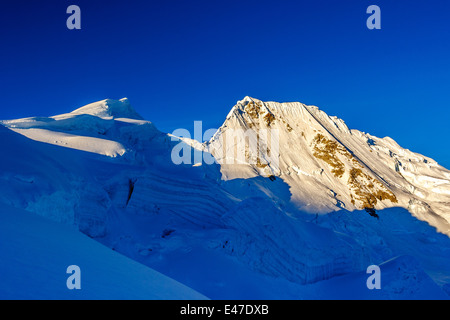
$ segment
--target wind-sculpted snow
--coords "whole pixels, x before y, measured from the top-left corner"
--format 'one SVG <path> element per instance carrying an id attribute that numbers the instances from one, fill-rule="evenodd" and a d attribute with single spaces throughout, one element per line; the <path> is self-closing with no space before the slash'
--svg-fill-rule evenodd
<path id="1" fill-rule="evenodd" d="M 233 229 L 232 237 L 227 246 L 231 254 L 238 256 L 252 267 L 259 271 L 277 277 L 283 277 L 291 281 L 303 284 L 312 283 L 339 275 L 361 270 L 368 262 L 368 257 L 365 257 L 362 247 L 356 247 L 328 229 L 319 227 L 313 223 L 304 221 L 290 217 L 285 213 L 274 207 L 272 201 L 262 198 L 253 197 L 246 200 L 223 216 L 222 220 L 226 226 Z"/>
<path id="2" fill-rule="evenodd" d="M 232 108 L 223 125 L 209 142 L 204 143 L 159 132 L 153 123 L 142 119 L 126 99 L 100 101 L 58 116 L 3 121 L 0 127 L 0 145 L 4 156 L 0 158 L 0 202 L 76 228 L 110 248 L 185 284 L 210 298 L 255 299 L 339 298 L 344 297 L 393 298 L 410 297 L 416 293 L 437 297 L 447 297 L 450 276 L 449 265 L 450 239 L 445 233 L 449 234 L 450 172 L 432 160 L 402 148 L 389 138 L 382 139 L 348 128 L 342 119 L 330 117 L 316 107 L 295 103 L 264 102 L 247 97 Z M 171 160 L 172 150 L 180 144 L 184 147 L 194 146 L 195 152 L 209 152 L 219 160 L 230 152 L 232 156 L 244 156 L 240 163 L 229 162 L 176 164 Z M 255 131 L 251 138 L 259 139 L 263 130 L 278 130 L 278 140 L 255 145 L 272 152 L 259 153 L 246 147 L 246 138 L 234 139 L 230 145 L 222 138 L 234 129 Z M 368 293 L 365 284 L 367 265 L 384 263 L 386 267 L 387 291 L 380 295 Z M 408 290 L 412 280 L 410 276 L 421 280 Z"/>

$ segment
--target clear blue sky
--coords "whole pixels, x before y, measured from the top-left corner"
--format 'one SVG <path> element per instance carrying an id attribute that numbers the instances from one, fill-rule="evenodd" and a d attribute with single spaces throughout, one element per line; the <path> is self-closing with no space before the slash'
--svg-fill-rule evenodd
<path id="1" fill-rule="evenodd" d="M 389 135 L 405 147 L 433 158 L 446 167 L 450 167 L 449 129 L 450 109 L 450 0 L 413 1 L 399 0 L 386 0 L 234 1 L 198 0 L 181 1 L 91 0 L 25 1 L 2 1 L 0 8 L 0 84 L 1 96 L 0 119 L 59 114 L 100 99 L 128 97 L 136 110 L 162 130 L 168 133 L 179 127 L 192 129 L 194 120 L 204 120 L 204 129 L 219 126 L 232 106 L 246 95 L 273 101 L 297 101 L 318 106 L 329 114 L 343 118 L 350 127 L 382 137 Z M 81 7 L 81 30 L 67 30 L 66 25 L 66 9 L 71 3 Z M 376 3 L 381 9 L 381 30 L 367 30 L 366 25 L 366 7 Z"/>

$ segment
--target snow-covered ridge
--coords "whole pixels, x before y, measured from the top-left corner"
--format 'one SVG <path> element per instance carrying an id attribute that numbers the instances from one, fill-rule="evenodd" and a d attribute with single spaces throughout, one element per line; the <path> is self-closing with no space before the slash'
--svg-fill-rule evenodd
<path id="1" fill-rule="evenodd" d="M 106 118 L 104 117 L 124 118 L 128 118 L 132 119 L 143 120 L 143 119 L 131 106 L 127 98 L 123 98 L 118 100 L 107 99 L 89 104 L 71 112 L 74 114 L 88 114 L 99 117 Z"/>
<path id="2" fill-rule="evenodd" d="M 107 99 L 89 104 L 73 111 L 69 113 L 48 117 L 33 117 L 14 120 L 5 120 L 0 122 L 5 126 L 33 140 L 112 157 L 123 156 L 127 151 L 127 147 L 121 142 L 117 140 L 117 135 L 107 133 L 115 131 L 119 124 L 123 127 L 130 126 L 151 125 L 151 123 L 143 119 L 131 106 L 127 98 L 117 100 Z"/>
<path id="3" fill-rule="evenodd" d="M 221 165 L 222 179 L 250 178 L 256 176 L 277 176 L 291 187 L 289 203 L 304 211 L 324 213 L 342 209 L 355 210 L 371 207 L 378 209 L 395 206 L 405 207 L 419 218 L 430 223 L 444 233 L 450 233 L 450 214 L 447 209 L 450 198 L 450 172 L 431 159 L 402 148 L 391 137 L 380 138 L 355 130 L 350 130 L 342 119 L 328 115 L 315 106 L 308 106 L 299 102 L 280 103 L 276 102 L 266 102 L 247 96 L 232 108 L 225 121 L 210 141 L 202 145 L 193 141 L 181 140 L 199 150 L 207 151 L 218 157 L 217 149 L 227 149 L 226 159 L 236 151 L 257 159 L 257 164 Z M 117 100 L 106 99 L 86 105 L 69 113 L 46 118 L 39 117 L 2 121 L 3 125 L 33 140 L 112 157 L 126 157 L 132 159 L 141 157 L 140 144 L 146 137 L 163 136 L 149 121 L 145 121 L 132 107 L 127 98 Z M 280 133 L 276 148 L 279 154 L 279 163 L 265 163 L 256 155 L 249 154 L 244 140 L 224 145 L 220 138 L 228 131 L 233 129 L 255 130 L 274 129 Z"/>
<path id="4" fill-rule="evenodd" d="M 400 147 L 391 137 L 380 138 L 355 130 L 350 130 L 342 119 L 327 114 L 315 106 L 308 106 L 298 102 L 281 103 L 273 102 L 266 102 L 247 96 L 232 108 L 223 125 L 206 145 L 212 154 L 222 156 L 223 144 L 221 139 L 227 131 L 241 128 L 255 130 L 270 129 L 279 131 L 279 163 L 275 168 L 269 162 L 267 166 L 250 165 L 222 165 L 221 172 L 226 179 L 232 179 L 260 175 L 267 176 L 276 175 L 290 186 L 292 194 L 290 201 L 297 207 L 308 212 L 328 212 L 341 209 L 356 210 L 372 207 L 378 209 L 396 206 L 404 207 L 417 217 L 428 222 L 442 232 L 450 234 L 450 172 L 437 164 L 434 160 Z M 246 150 L 245 141 L 241 140 L 237 144 L 225 145 L 226 154 L 232 154 L 236 148 L 242 152 Z"/>
<path id="5" fill-rule="evenodd" d="M 189 139 L 173 139 L 172 135 L 160 132 L 151 122 L 140 118 L 126 100 L 103 100 L 62 115 L 3 121 L 0 127 L 0 146 L 5 156 L 0 158 L 0 203 L 32 212 L 63 224 L 71 225 L 110 248 L 160 272 L 211 298 L 318 298 L 318 292 L 326 292 L 327 284 L 353 283 L 346 292 L 349 296 L 369 295 L 358 287 L 368 264 L 397 261 L 388 273 L 396 274 L 398 265 L 411 264 L 411 270 L 397 271 L 402 275 L 417 274 L 423 281 L 412 289 L 411 294 L 432 292 L 432 296 L 443 297 L 445 289 L 450 292 L 448 263 L 449 237 L 436 231 L 448 234 L 449 188 L 450 172 L 431 159 L 402 148 L 390 138 L 378 138 L 356 130 L 349 130 L 343 121 L 336 117 L 329 117 L 317 108 L 298 103 L 264 102 L 247 96 L 232 108 L 224 123 L 209 142 L 203 144 Z M 245 141 L 239 139 L 230 145 L 220 145 L 220 137 L 231 129 L 255 130 L 278 129 L 279 165 L 258 163 L 197 165 L 187 164 L 175 165 L 171 160 L 171 152 L 177 144 L 193 145 L 196 151 L 215 152 L 215 148 L 223 147 L 245 153 Z M 392 296 L 399 297 L 410 283 L 392 283 Z M 363 208 L 376 210 L 378 219 L 366 213 Z M 391 259 L 409 254 L 420 260 L 405 258 Z"/>

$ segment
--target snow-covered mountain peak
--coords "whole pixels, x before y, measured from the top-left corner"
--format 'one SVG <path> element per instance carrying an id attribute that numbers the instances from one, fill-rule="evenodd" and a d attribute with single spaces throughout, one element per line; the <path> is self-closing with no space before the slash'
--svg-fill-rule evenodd
<path id="1" fill-rule="evenodd" d="M 82 107 L 71 112 L 71 113 L 76 114 L 87 114 L 99 117 L 106 118 L 110 117 L 117 118 L 126 118 L 139 120 L 143 120 L 143 117 L 138 114 L 131 105 L 127 98 L 123 98 L 118 100 L 107 99 L 95 102 Z"/>
<path id="2" fill-rule="evenodd" d="M 246 96 L 232 108 L 224 123 L 210 141 L 206 144 L 208 149 L 221 163 L 221 171 L 224 179 L 229 180 L 261 176 L 273 179 L 278 177 L 289 186 L 291 194 L 290 203 L 307 212 L 327 212 L 344 209 L 350 210 L 377 209 L 398 206 L 406 208 L 418 218 L 427 221 L 441 232 L 450 234 L 450 215 L 447 210 L 450 199 L 450 172 L 431 159 L 401 147 L 392 138 L 379 138 L 357 130 L 350 130 L 342 119 L 335 116 L 330 116 L 316 106 L 310 106 L 297 102 L 280 103 L 276 102 L 266 102 Z M 277 136 L 274 141 L 259 139 L 264 131 L 272 132 L 269 136 Z M 229 134 L 238 134 L 230 139 Z M 248 146 L 253 142 L 254 149 Z M 271 158 L 266 156 L 272 152 Z"/>
<path id="3" fill-rule="evenodd" d="M 308 105 L 298 102 L 286 102 L 282 103 L 271 101 L 263 101 L 252 97 L 246 96 L 244 99 L 237 101 L 236 105 L 230 111 L 228 118 L 235 112 L 240 115 L 248 115 L 240 118 L 245 121 L 243 122 L 252 123 L 257 125 L 261 124 L 265 127 L 276 124 L 277 120 L 282 123 L 288 128 L 290 128 L 290 123 L 293 120 L 300 124 L 298 120 L 303 120 L 302 125 L 309 126 L 311 121 L 316 122 L 324 121 L 347 133 L 351 133 L 344 120 L 336 116 L 330 116 L 316 106 L 312 105 Z M 255 120 L 264 120 L 262 121 L 253 121 Z"/>
<path id="4" fill-rule="evenodd" d="M 256 100 L 259 101 L 258 99 L 255 99 L 249 96 L 245 96 L 242 100 L 238 100 L 237 103 L 237 105 L 242 104 L 240 105 L 245 105 L 246 103 L 251 102 Z"/>
<path id="5" fill-rule="evenodd" d="M 88 104 L 69 113 L 62 114 L 49 117 L 33 117 L 21 119 L 0 121 L 4 126 L 33 140 L 60 146 L 113 157 L 122 156 L 132 149 L 139 139 L 151 137 L 159 133 L 152 123 L 144 120 L 133 108 L 126 97 L 119 100 L 107 99 Z"/>
<path id="6" fill-rule="evenodd" d="M 427 274 L 448 291 L 450 239 L 433 228 L 450 236 L 450 172 L 430 159 L 402 148 L 391 138 L 378 138 L 357 130 L 349 130 L 342 119 L 329 116 L 318 108 L 297 102 L 284 103 L 266 102 L 246 96 L 236 104 L 211 140 L 203 144 L 189 139 L 176 139 L 159 131 L 152 123 L 138 118 L 126 99 L 98 101 L 69 113 L 50 117 L 37 117 L 0 122 L 1 166 L 0 203 L 29 211 L 59 222 L 75 226 L 81 231 L 112 249 L 173 278 L 212 298 L 234 297 L 246 298 L 311 298 L 311 292 L 327 292 L 327 285 L 341 283 L 352 297 L 371 294 L 365 287 L 367 265 L 391 261 L 382 268 L 386 295 L 410 292 L 412 297 L 425 286 L 436 296 L 442 294 Z M 174 162 L 172 156 L 181 146 L 183 156 L 191 152 L 190 160 L 203 151 L 210 151 L 218 162 Z M 1 229 L 0 235 L 22 241 L 22 214 L 11 227 Z M 389 292 L 389 278 L 412 278 L 420 280 L 416 288 L 410 289 L 417 281 L 394 282 Z M 275 141 L 260 142 L 265 130 L 277 133 Z M 392 262 L 391 258 L 407 254 L 418 258 L 428 274 L 414 260 L 401 258 Z M 79 237 L 58 238 L 51 232 L 52 242 L 59 244 L 61 239 L 78 241 Z M 232 131 L 245 133 L 230 140 L 221 139 Z M 257 150 L 245 147 L 248 140 L 257 141 Z M 5 221 L 21 212 L 12 211 Z M 226 162 L 240 156 L 241 162 Z M 195 151 L 183 148 L 190 145 Z M 40 233 L 43 228 L 32 228 Z M 30 233 L 26 239 L 35 239 Z M 64 245 L 61 252 L 68 252 Z"/>

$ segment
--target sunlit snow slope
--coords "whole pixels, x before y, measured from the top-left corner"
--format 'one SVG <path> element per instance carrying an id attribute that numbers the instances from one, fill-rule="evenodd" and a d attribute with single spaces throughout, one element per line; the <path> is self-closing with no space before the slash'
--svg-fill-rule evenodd
<path id="1" fill-rule="evenodd" d="M 143 119 L 131 106 L 128 99 L 99 101 L 62 115 L 2 121 L 0 128 L 0 146 L 3 155 L 0 159 L 0 203 L 4 203 L 2 219 L 16 221 L 10 216 L 27 211 L 60 223 L 62 228 L 73 227 L 109 248 L 174 279 L 210 298 L 238 299 L 403 298 L 447 298 L 450 291 L 449 185 L 450 173 L 433 160 L 401 148 L 390 138 L 380 139 L 346 127 L 342 120 L 328 116 L 317 108 L 297 103 L 264 102 L 247 97 L 232 108 L 224 123 L 211 140 L 203 143 L 161 132 L 150 122 Z M 242 139 L 224 145 L 220 137 L 231 129 L 251 130 L 276 129 L 279 133 L 277 162 L 249 153 Z M 255 164 L 210 164 L 193 162 L 176 165 L 171 160 L 172 150 L 193 145 L 197 152 L 208 151 L 219 161 L 232 150 L 256 160 Z M 7 269 L 19 284 L 22 274 L 20 264 L 34 266 L 34 256 L 19 256 L 21 251 L 34 250 L 35 243 L 23 240 L 19 250 L 9 251 L 1 247 L 3 269 L 13 260 L 17 267 Z M 378 292 L 367 290 L 365 269 L 372 264 L 379 264 L 383 273 L 383 289 Z M 183 298 L 185 287 L 159 288 L 154 297 L 165 297 L 180 289 L 178 298 Z M 64 259 L 75 265 L 87 260 L 87 256 L 66 254 Z M 61 234 L 49 233 L 49 243 L 58 243 Z M 4 295 L 14 297 L 20 294 L 11 287 Z M 19 240 L 6 237 L 1 243 L 5 245 Z M 83 293 L 88 297 L 98 297 L 96 291 Z M 27 297 L 41 297 L 37 291 L 32 291 Z"/>
<path id="2" fill-rule="evenodd" d="M 259 148 L 277 148 L 279 153 L 278 164 L 274 165 L 270 159 L 260 159 L 256 165 L 223 165 L 221 171 L 227 179 L 243 177 L 266 176 L 275 175 L 288 184 L 292 195 L 291 200 L 301 210 L 311 212 L 329 212 L 344 208 L 351 211 L 369 208 L 380 209 L 399 206 L 407 209 L 417 218 L 427 221 L 441 232 L 450 235 L 450 171 L 437 164 L 434 160 L 400 147 L 395 141 L 388 137 L 380 138 L 355 130 L 350 130 L 342 119 L 331 117 L 314 106 L 309 106 L 299 103 L 286 103 L 266 102 L 247 97 L 235 105 L 212 140 L 207 143 L 207 150 L 220 157 L 233 157 L 233 151 L 237 148 L 239 154 L 244 154 L 246 145 L 243 141 L 227 144 L 224 152 L 221 138 L 230 130 L 241 128 L 259 131 L 265 129 L 277 131 L 279 136 L 278 146 L 264 145 Z M 258 157 L 250 153 L 248 157 Z"/>

